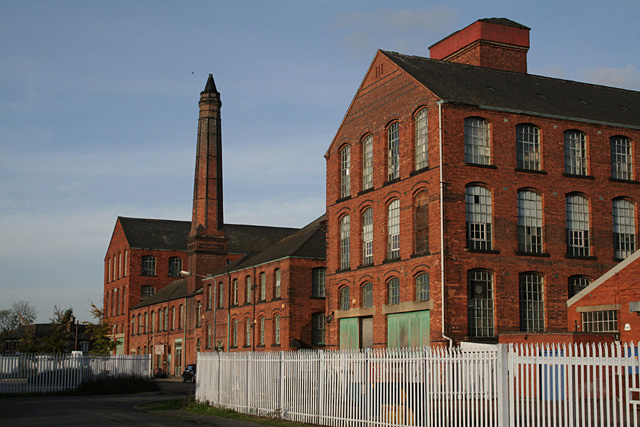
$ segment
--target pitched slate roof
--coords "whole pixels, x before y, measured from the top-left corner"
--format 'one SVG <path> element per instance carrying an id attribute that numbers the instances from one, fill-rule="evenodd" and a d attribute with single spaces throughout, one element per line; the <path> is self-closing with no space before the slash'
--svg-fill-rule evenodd
<path id="1" fill-rule="evenodd" d="M 228 241 L 228 249 L 229 253 L 255 253 L 263 250 L 283 239 L 299 231 L 299 228 L 271 227 L 266 226 L 225 224 L 223 228 L 226 234 Z"/>
<path id="2" fill-rule="evenodd" d="M 293 234 L 288 236 L 259 252 L 250 253 L 246 256 L 230 266 L 229 271 L 238 271 L 246 268 L 289 257 L 319 259 L 326 259 L 326 231 L 324 225 L 326 218 L 324 215 Z M 214 274 L 226 274 L 227 270 L 226 268 Z"/>
<path id="3" fill-rule="evenodd" d="M 443 61 L 386 51 L 379 51 L 402 69 L 431 91 L 445 102 L 463 104 L 551 117 L 589 121 L 640 128 L 640 92 L 572 81 Z"/>
<path id="4" fill-rule="evenodd" d="M 171 250 L 187 250 L 187 239 L 191 226 L 191 222 L 187 221 L 182 221 L 118 217 L 128 242 L 131 248 L 136 249 Z"/>
<path id="5" fill-rule="evenodd" d="M 133 309 L 141 308 L 159 303 L 178 299 L 186 297 L 190 295 L 187 291 L 187 281 L 185 277 L 174 281 L 157 292 L 153 295 L 149 296 L 133 307 Z"/>

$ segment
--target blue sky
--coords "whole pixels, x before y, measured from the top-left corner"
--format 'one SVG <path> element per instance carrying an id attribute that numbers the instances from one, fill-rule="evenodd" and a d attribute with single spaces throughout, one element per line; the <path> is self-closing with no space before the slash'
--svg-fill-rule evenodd
<path id="1" fill-rule="evenodd" d="M 532 28 L 529 73 L 640 90 L 639 24 L 640 2 L 627 0 L 613 2 L 546 0 L 535 2 L 493 1 L 331 1 L 327 0 L 221 1 L 70 1 L 0 0 L 0 291 L 0 308 L 8 308 L 13 301 L 28 300 L 38 308 L 38 321 L 48 321 L 55 306 L 73 308 L 81 320 L 88 320 L 89 301 L 102 302 L 103 260 L 117 216 L 190 220 L 198 101 L 209 73 L 213 73 L 222 98 L 225 216 L 227 222 L 301 227 L 324 213 L 325 162 L 323 157 L 377 48 L 427 57 L 429 45 L 481 18 L 505 17 Z"/>

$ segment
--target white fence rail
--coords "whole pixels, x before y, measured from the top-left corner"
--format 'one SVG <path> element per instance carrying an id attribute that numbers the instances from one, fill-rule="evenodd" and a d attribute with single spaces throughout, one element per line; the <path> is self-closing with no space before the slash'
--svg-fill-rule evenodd
<path id="1" fill-rule="evenodd" d="M 65 391 L 77 388 L 83 381 L 116 377 L 129 376 L 150 377 L 150 355 L 91 355 L 45 354 L 39 355 L 22 354 L 18 355 L 0 355 L 0 393 L 20 393 Z"/>
<path id="2" fill-rule="evenodd" d="M 640 364 L 637 357 L 638 348 L 632 345 L 613 344 L 581 346 L 506 346 L 435 349 L 370 350 L 359 352 L 199 353 L 196 399 L 241 412 L 280 417 L 288 420 L 330 426 L 546 426 L 561 427 L 602 426 L 640 426 Z"/>

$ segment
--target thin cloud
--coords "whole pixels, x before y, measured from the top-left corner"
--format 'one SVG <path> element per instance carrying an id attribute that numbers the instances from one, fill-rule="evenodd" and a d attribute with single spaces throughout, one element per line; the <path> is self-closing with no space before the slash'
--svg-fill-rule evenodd
<path id="1" fill-rule="evenodd" d="M 586 81 L 592 82 L 603 85 L 637 90 L 640 89 L 640 70 L 633 65 L 628 65 L 622 68 L 602 67 L 586 72 L 581 75 Z"/>

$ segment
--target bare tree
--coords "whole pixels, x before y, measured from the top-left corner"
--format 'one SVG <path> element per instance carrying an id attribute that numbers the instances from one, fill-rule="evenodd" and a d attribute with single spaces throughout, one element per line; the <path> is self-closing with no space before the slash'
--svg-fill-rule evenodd
<path id="1" fill-rule="evenodd" d="M 35 321 L 37 313 L 35 308 L 27 301 L 19 301 L 12 304 L 11 308 L 0 310 L 0 333 L 7 333 L 15 330 L 22 326 L 29 325 Z"/>

